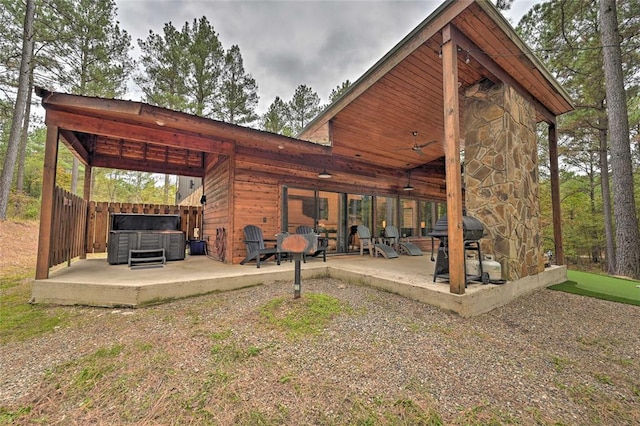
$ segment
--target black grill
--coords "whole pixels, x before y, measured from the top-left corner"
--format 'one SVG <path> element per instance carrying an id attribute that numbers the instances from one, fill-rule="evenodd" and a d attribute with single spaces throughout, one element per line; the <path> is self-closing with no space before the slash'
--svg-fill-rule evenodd
<path id="1" fill-rule="evenodd" d="M 477 218 L 470 216 L 463 216 L 463 240 L 468 241 L 477 241 L 486 235 L 483 224 Z M 440 218 L 436 223 L 432 232 L 427 235 L 440 239 L 448 237 L 448 222 L 446 214 Z"/>
<path id="2" fill-rule="evenodd" d="M 436 262 L 434 269 L 434 276 L 433 281 L 435 282 L 437 278 L 449 279 L 448 233 L 448 221 L 446 215 L 438 219 L 432 232 L 428 234 L 432 239 L 432 255 L 431 260 Z M 482 259 L 479 240 L 486 235 L 484 225 L 476 218 L 471 216 L 463 215 L 462 219 L 463 223 L 464 257 L 466 259 L 466 251 L 478 251 L 478 259 Z M 466 281 L 482 281 L 484 284 L 489 282 L 489 275 L 482 272 L 482 261 L 479 262 L 480 276 L 474 276 L 466 275 Z M 434 238 L 438 238 L 440 242 L 437 259 L 433 259 L 434 243 Z M 465 265 L 465 274 L 466 272 L 466 263 Z"/>

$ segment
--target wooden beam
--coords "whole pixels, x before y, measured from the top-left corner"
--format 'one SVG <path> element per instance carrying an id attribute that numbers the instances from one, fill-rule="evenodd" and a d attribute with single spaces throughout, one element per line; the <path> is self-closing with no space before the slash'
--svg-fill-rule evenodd
<path id="1" fill-rule="evenodd" d="M 329 155 L 288 153 L 284 150 L 276 152 L 264 150 L 248 149 L 239 146 L 235 153 L 240 157 L 248 157 L 259 158 L 261 162 L 267 162 L 272 165 L 277 165 L 285 169 L 289 164 L 297 168 L 302 168 L 313 171 L 319 172 L 324 169 L 334 173 L 342 173 L 372 178 L 376 178 L 382 176 L 389 178 L 401 180 L 406 180 L 406 171 L 395 168 L 383 167 L 349 157 L 333 154 Z M 416 172 L 416 177 L 433 178 L 436 174 L 431 173 L 426 170 L 423 172 Z M 444 178 L 444 173 L 436 177 Z"/>
<path id="2" fill-rule="evenodd" d="M 234 147 L 232 142 L 202 137 L 180 131 L 158 129 L 132 124 L 55 110 L 47 110 L 46 125 L 53 125 L 70 130 L 106 136 L 113 138 L 143 142 L 185 149 L 197 150 L 202 152 L 221 153 L 227 155 L 233 151 Z"/>
<path id="3" fill-rule="evenodd" d="M 48 126 L 45 144 L 45 154 L 44 158 L 42 190 L 38 248 L 36 266 L 36 279 L 47 279 L 49 276 L 49 260 L 51 251 L 53 220 L 53 206 L 56 176 L 56 170 L 58 151 L 59 128 L 56 126 Z"/>
<path id="4" fill-rule="evenodd" d="M 464 51 L 476 60 L 492 75 L 494 82 L 500 81 L 514 88 L 521 96 L 534 105 L 535 108 L 545 119 L 549 123 L 555 119 L 555 115 L 544 105 L 539 101 L 516 80 L 497 64 L 477 46 L 453 25 L 450 25 L 451 29 L 451 39 Z"/>
<path id="5" fill-rule="evenodd" d="M 60 129 L 60 134 L 62 137 L 65 144 L 76 157 L 86 166 L 89 162 L 89 155 L 86 149 L 73 132 L 65 129 Z"/>
<path id="6" fill-rule="evenodd" d="M 552 210 L 555 250 L 556 265 L 564 265 L 564 260 L 562 234 L 561 205 L 560 198 L 560 185 L 558 159 L 558 153 L 556 127 L 555 121 L 549 125 L 548 131 L 549 153 L 550 169 L 551 191 Z"/>
<path id="7" fill-rule="evenodd" d="M 460 155 L 460 142 L 458 84 L 457 46 L 452 37 L 452 26 L 448 25 L 443 30 L 442 60 L 443 64 L 443 81 L 445 136 L 444 144 L 445 156 L 446 186 L 447 203 L 449 270 L 450 292 L 457 294 L 465 294 L 466 280 L 463 234 L 461 168 Z"/>
<path id="8" fill-rule="evenodd" d="M 137 160 L 101 155 L 94 155 L 91 160 L 91 167 L 97 167 L 112 168 L 124 170 L 140 171 L 156 173 L 171 174 L 200 177 L 204 175 L 204 167 L 191 167 L 168 163 Z"/>
<path id="9" fill-rule="evenodd" d="M 90 202 L 91 192 L 92 169 L 90 165 L 85 165 L 84 175 L 83 190 L 83 199 L 88 203 Z M 80 259 L 86 259 L 87 248 L 87 244 L 86 242 L 88 230 L 87 231 L 87 226 L 89 222 L 88 217 L 88 206 L 85 218 L 86 218 L 85 222 L 82 228 L 82 236 L 80 240 L 82 244 L 80 255 Z"/>
<path id="10" fill-rule="evenodd" d="M 36 87 L 36 94 L 42 98 L 42 105 L 49 110 L 50 106 L 78 109 L 85 111 L 103 111 L 107 110 L 112 113 L 132 115 L 138 115 L 142 107 L 143 103 L 114 99 L 107 99 L 62 93 L 50 92 L 44 89 Z"/>

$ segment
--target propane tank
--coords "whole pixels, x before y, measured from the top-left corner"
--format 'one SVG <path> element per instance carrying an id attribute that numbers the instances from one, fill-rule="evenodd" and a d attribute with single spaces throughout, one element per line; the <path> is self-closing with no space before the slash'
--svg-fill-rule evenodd
<path id="1" fill-rule="evenodd" d="M 484 273 L 488 273 L 490 281 L 501 281 L 501 264 L 495 260 L 493 255 L 484 255 L 484 259 L 482 261 L 482 268 Z"/>
<path id="2" fill-rule="evenodd" d="M 484 255 L 482 262 L 482 271 L 484 274 L 488 274 L 490 282 L 497 281 L 501 281 L 501 266 L 499 262 L 495 261 L 493 255 Z M 473 276 L 480 276 L 480 263 L 476 254 L 477 253 L 467 253 L 465 258 L 467 274 Z"/>

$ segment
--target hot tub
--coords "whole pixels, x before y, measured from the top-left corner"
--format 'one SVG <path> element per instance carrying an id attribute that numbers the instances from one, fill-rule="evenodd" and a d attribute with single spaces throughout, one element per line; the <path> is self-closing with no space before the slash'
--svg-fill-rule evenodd
<path id="1" fill-rule="evenodd" d="M 184 260 L 186 247 L 185 233 L 181 231 L 181 220 L 179 215 L 160 215 L 111 213 L 109 237 L 107 247 L 107 259 L 109 264 L 128 264 L 130 250 L 144 250 L 165 249 L 166 261 Z"/>

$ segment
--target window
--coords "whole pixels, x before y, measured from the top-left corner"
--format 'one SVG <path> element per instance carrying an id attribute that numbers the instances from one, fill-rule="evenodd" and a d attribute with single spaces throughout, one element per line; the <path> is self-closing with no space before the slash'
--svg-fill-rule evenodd
<path id="1" fill-rule="evenodd" d="M 376 197 L 376 231 L 380 236 L 384 236 L 384 228 L 389 225 L 396 225 L 397 210 L 396 203 L 397 198 L 389 197 Z"/>
<path id="2" fill-rule="evenodd" d="M 402 237 L 406 237 L 418 235 L 417 231 L 418 213 L 418 201 L 410 199 L 400 199 L 400 228 L 399 232 Z"/>

